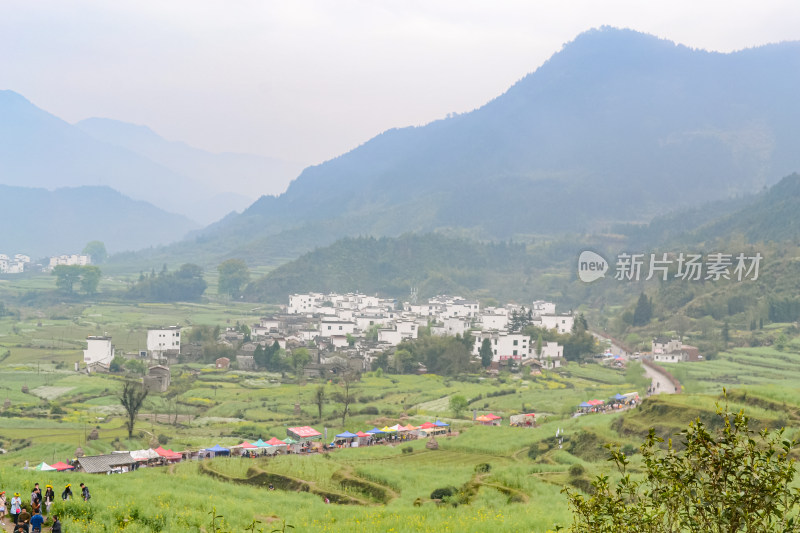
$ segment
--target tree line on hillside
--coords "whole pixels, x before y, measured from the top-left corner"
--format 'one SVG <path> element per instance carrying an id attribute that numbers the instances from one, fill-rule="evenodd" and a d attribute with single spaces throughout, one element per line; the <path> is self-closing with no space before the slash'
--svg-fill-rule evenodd
<path id="1" fill-rule="evenodd" d="M 158 274 L 154 270 L 149 274 L 141 273 L 137 282 L 128 290 L 127 297 L 131 299 L 158 302 L 185 301 L 198 301 L 207 288 L 207 283 L 203 278 L 202 268 L 194 264 L 188 263 L 182 265 L 177 271 L 169 272 L 166 263 Z"/>

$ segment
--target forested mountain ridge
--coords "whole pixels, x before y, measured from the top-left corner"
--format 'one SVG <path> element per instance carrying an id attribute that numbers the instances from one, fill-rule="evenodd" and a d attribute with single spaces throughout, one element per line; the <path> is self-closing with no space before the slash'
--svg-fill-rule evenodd
<path id="1" fill-rule="evenodd" d="M 782 43 L 726 54 L 698 51 L 634 31 L 605 28 L 583 33 L 533 73 L 478 110 L 416 127 L 389 130 L 336 159 L 306 169 L 280 197 L 262 197 L 241 215 L 228 218 L 200 232 L 204 240 L 219 239 L 240 248 L 288 230 L 298 231 L 310 223 L 332 224 L 338 229 L 328 239 L 355 234 L 398 235 L 408 231 L 465 231 L 484 240 L 522 234 L 595 231 L 620 220 L 644 221 L 680 207 L 753 192 L 800 168 L 800 151 L 794 129 L 800 118 L 793 89 L 800 81 L 800 43 Z"/>
<path id="2" fill-rule="evenodd" d="M 80 252 L 90 240 L 101 240 L 110 253 L 146 248 L 151 246 L 168 244 L 180 240 L 189 231 L 197 227 L 195 223 L 180 215 L 165 212 L 146 202 L 133 200 L 107 187 L 87 187 L 62 188 L 51 191 L 43 189 L 0 185 L 0 226 L 14 229 L 0 233 L 0 253 L 24 253 L 35 259 L 48 255 Z"/>

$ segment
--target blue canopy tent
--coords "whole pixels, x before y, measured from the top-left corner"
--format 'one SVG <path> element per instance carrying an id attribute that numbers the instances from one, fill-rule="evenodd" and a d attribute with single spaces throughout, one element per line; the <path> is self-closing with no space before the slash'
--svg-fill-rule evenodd
<path id="1" fill-rule="evenodd" d="M 347 439 L 357 438 L 359 436 L 355 434 L 347 431 L 343 432 L 345 433 L 338 434 L 335 436 L 336 438 Z"/>
<path id="2" fill-rule="evenodd" d="M 449 427 L 449 424 L 437 420 L 434 422 L 434 426 L 439 427 Z"/>
<path id="3" fill-rule="evenodd" d="M 213 452 L 214 456 L 219 456 L 230 455 L 230 449 L 226 448 L 223 447 L 218 444 L 211 448 L 207 448 L 203 451 L 209 452 Z"/>
<path id="4" fill-rule="evenodd" d="M 626 399 L 626 396 L 623 395 L 619 393 L 616 393 L 612 398 L 613 400 L 617 400 L 617 401 Z"/>
<path id="5" fill-rule="evenodd" d="M 372 429 L 365 432 L 366 433 L 372 434 L 374 435 L 381 434 L 385 433 L 382 430 L 376 427 L 373 427 Z"/>
<path id="6" fill-rule="evenodd" d="M 588 408 L 593 406 L 587 402 L 583 402 L 578 406 L 582 408 Z"/>

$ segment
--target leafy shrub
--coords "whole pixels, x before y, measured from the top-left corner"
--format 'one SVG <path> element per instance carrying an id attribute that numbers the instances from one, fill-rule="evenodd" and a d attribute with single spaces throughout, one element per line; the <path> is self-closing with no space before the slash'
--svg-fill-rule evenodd
<path id="1" fill-rule="evenodd" d="M 453 486 L 448 486 L 435 489 L 430 495 L 430 499 L 443 500 L 454 495 L 458 493 L 458 489 Z"/>
<path id="2" fill-rule="evenodd" d="M 488 463 L 480 463 L 475 466 L 474 471 L 478 473 L 486 473 L 490 472 L 492 466 Z"/>
<path id="3" fill-rule="evenodd" d="M 163 434 L 159 434 L 157 437 L 158 442 L 162 445 L 166 445 L 169 441 L 169 437 L 168 436 Z"/>
<path id="4" fill-rule="evenodd" d="M 379 411 L 377 407 L 373 406 L 367 406 L 360 410 L 359 413 L 363 415 L 378 415 Z"/>
<path id="5" fill-rule="evenodd" d="M 573 477 L 579 477 L 585 474 L 585 469 L 582 465 L 578 464 L 575 464 L 571 466 L 570 467 L 568 471 L 570 476 Z"/>
<path id="6" fill-rule="evenodd" d="M 408 454 L 413 452 L 413 447 L 409 446 L 405 446 L 401 448 L 403 454 Z"/>

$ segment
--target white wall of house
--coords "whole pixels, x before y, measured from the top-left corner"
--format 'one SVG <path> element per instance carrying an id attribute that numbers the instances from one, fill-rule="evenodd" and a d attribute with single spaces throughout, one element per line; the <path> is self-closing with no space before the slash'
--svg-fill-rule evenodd
<path id="1" fill-rule="evenodd" d="M 335 335 L 342 335 L 353 334 L 355 330 L 356 324 L 350 321 L 332 320 L 324 318 L 320 321 L 319 328 L 319 335 L 323 337 L 329 337 Z"/>
<path id="2" fill-rule="evenodd" d="M 552 315 L 556 315 L 556 307 L 554 303 L 540 300 L 532 302 L 531 311 L 533 316 Z"/>
<path id="3" fill-rule="evenodd" d="M 542 325 L 545 329 L 556 329 L 558 333 L 569 333 L 572 331 L 574 322 L 574 317 L 570 315 L 542 315 L 540 318 Z"/>
<path id="4" fill-rule="evenodd" d="M 111 342 L 111 337 L 92 336 L 87 338 L 87 348 L 84 352 L 84 363 L 88 364 L 101 363 L 109 365 L 113 359 L 115 350 Z"/>
<path id="5" fill-rule="evenodd" d="M 168 351 L 180 351 L 180 345 L 181 339 L 179 326 L 156 329 L 149 329 L 147 335 L 147 350 L 154 354 L 158 355 Z"/>
<path id="6" fill-rule="evenodd" d="M 672 363 L 683 362 L 687 360 L 685 353 L 681 352 L 672 353 L 654 354 L 653 357 L 654 362 L 659 363 Z"/>
<path id="7" fill-rule="evenodd" d="M 400 334 L 402 338 L 407 338 L 416 339 L 418 336 L 418 326 L 415 321 L 405 320 L 401 320 L 396 322 L 396 328 Z"/>
<path id="8" fill-rule="evenodd" d="M 509 318 L 507 313 L 499 313 L 495 310 L 494 312 L 481 314 L 480 317 L 481 328 L 484 330 L 501 330 L 508 327 Z"/>
<path id="9" fill-rule="evenodd" d="M 446 335 L 453 336 L 459 335 L 463 336 L 470 329 L 470 324 L 468 319 L 455 317 L 448 317 L 443 320 L 443 324 Z"/>
<path id="10" fill-rule="evenodd" d="M 548 341 L 549 342 L 543 342 L 541 356 L 540 354 L 539 359 L 545 359 L 550 358 L 554 359 L 563 357 L 563 347 L 557 343 Z M 533 341 L 532 354 L 535 354 L 536 341 Z"/>
<path id="11" fill-rule="evenodd" d="M 530 338 L 525 335 L 503 331 L 495 331 L 483 332 L 474 332 L 475 342 L 473 346 L 473 355 L 479 355 L 484 338 L 490 339 L 493 352 L 493 361 L 498 361 L 508 359 L 523 359 L 530 356 Z"/>
<path id="12" fill-rule="evenodd" d="M 676 353 L 681 351 L 682 344 L 681 340 L 677 338 L 667 340 L 665 339 L 653 339 L 652 345 L 653 353 L 654 355 L 663 354 L 669 354 Z"/>
<path id="13" fill-rule="evenodd" d="M 397 346 L 402 340 L 402 335 L 398 330 L 394 329 L 380 329 L 378 332 L 378 342 L 386 343 L 392 346 Z"/>

